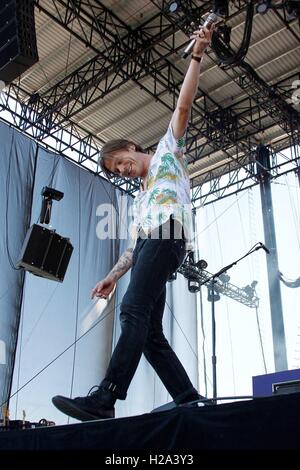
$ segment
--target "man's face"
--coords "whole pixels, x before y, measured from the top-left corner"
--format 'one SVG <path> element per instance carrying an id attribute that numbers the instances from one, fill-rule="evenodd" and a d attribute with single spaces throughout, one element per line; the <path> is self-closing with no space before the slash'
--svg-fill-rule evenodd
<path id="1" fill-rule="evenodd" d="M 121 150 L 114 152 L 112 158 L 105 159 L 105 167 L 110 171 L 115 174 L 119 175 L 123 177 L 134 178 L 141 177 L 143 173 L 144 168 L 144 164 L 141 152 L 136 152 L 134 147 L 131 146 L 127 149 Z"/>

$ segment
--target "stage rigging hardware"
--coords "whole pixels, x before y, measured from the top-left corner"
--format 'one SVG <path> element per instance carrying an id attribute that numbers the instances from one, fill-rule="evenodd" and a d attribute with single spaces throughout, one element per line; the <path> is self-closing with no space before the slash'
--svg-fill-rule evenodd
<path id="1" fill-rule="evenodd" d="M 38 421 L 39 422 L 34 422 L 26 421 L 26 414 L 24 409 L 23 412 L 23 420 L 11 420 L 9 416 L 9 409 L 5 404 L 2 408 L 3 419 L 0 419 L 0 432 L 3 431 L 15 430 L 32 429 L 42 427 L 46 427 L 55 426 L 56 423 L 52 421 L 49 421 L 43 418 Z"/>
<path id="2" fill-rule="evenodd" d="M 240 288 L 229 282 L 230 277 L 227 273 L 223 273 L 215 280 L 214 287 L 215 295 L 218 296 L 222 294 L 251 308 L 257 308 L 259 304 L 259 300 L 256 294 L 255 289 L 258 281 L 253 281 L 250 285 Z M 183 275 L 188 280 L 190 292 L 198 292 L 201 285 L 206 283 L 211 279 L 212 274 L 204 268 L 201 267 L 208 264 L 203 260 L 196 262 L 194 260 L 193 253 L 190 253 L 183 264 L 177 272 Z M 176 276 L 169 280 L 174 280 Z M 209 284 L 208 287 L 208 294 L 209 292 Z"/>
<path id="3" fill-rule="evenodd" d="M 59 201 L 63 198 L 64 194 L 57 190 L 46 186 L 42 190 L 41 196 L 43 196 L 42 205 L 40 216 L 40 224 L 35 224 L 31 226 L 26 235 L 20 255 L 20 260 L 17 265 L 38 276 L 52 280 L 63 282 L 66 271 L 73 251 L 73 247 L 69 238 L 62 237 L 54 229 L 50 230 L 44 226 L 50 223 L 53 199 Z"/>
<path id="4" fill-rule="evenodd" d="M 0 80 L 8 84 L 20 76 L 38 61 L 38 56 L 35 27 L 34 10 L 34 0 L 1 0 L 0 7 Z"/>

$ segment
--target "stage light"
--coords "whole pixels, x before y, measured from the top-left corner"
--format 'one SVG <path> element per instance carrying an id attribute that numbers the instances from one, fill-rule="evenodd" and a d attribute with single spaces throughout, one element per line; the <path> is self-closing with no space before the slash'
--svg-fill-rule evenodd
<path id="1" fill-rule="evenodd" d="M 256 12 L 260 14 L 264 14 L 267 13 L 267 12 L 271 6 L 271 1 L 269 0 L 265 1 L 261 1 L 256 7 Z"/>
<path id="2" fill-rule="evenodd" d="M 216 301 L 220 300 L 219 288 L 218 287 L 215 283 L 214 286 L 214 297 L 213 295 L 211 286 L 208 287 L 208 297 L 207 299 L 209 302 Z"/>
<path id="3" fill-rule="evenodd" d="M 223 17 L 228 17 L 229 13 L 229 4 L 228 6 L 229 1 L 227 0 L 215 0 L 213 3 L 213 12 L 217 15 Z"/>
<path id="4" fill-rule="evenodd" d="M 222 273 L 222 275 L 221 273 L 219 277 L 218 275 L 219 280 L 224 284 L 228 284 L 229 280 L 230 280 L 230 276 L 226 273 Z"/>
<path id="5" fill-rule="evenodd" d="M 204 259 L 199 260 L 196 264 L 195 262 L 195 265 L 198 269 L 203 270 L 207 268 L 208 264 Z"/>
<path id="6" fill-rule="evenodd" d="M 293 19 L 298 18 L 296 17 L 300 18 L 300 1 L 298 0 L 299 1 L 292 0 L 294 1 L 287 1 L 285 4 L 285 5 L 287 16 L 288 21 L 290 21 Z"/>
<path id="7" fill-rule="evenodd" d="M 200 290 L 200 284 L 198 280 L 190 278 L 188 281 L 188 288 L 189 292 L 194 293 L 199 292 Z"/>
<path id="8" fill-rule="evenodd" d="M 252 280 L 251 286 L 253 290 L 255 289 L 257 284 L 258 284 L 258 281 L 254 280 L 253 282 Z"/>
<path id="9" fill-rule="evenodd" d="M 252 299 L 254 296 L 254 288 L 252 286 L 248 285 L 243 288 L 243 289 L 246 294 L 249 298 L 250 299 Z"/>
<path id="10" fill-rule="evenodd" d="M 172 13 L 176 12 L 179 6 L 179 1 L 174 1 L 169 5 L 169 9 L 170 13 Z"/>

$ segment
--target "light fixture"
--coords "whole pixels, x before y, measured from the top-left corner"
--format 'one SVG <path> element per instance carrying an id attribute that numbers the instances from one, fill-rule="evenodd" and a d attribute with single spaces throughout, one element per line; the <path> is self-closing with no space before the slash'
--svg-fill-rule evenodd
<path id="1" fill-rule="evenodd" d="M 300 18 L 300 1 L 298 0 L 299 1 L 292 0 L 294 1 L 287 1 L 286 0 L 285 5 L 287 16 L 287 20 L 290 21 L 293 19 L 298 18 L 296 17 Z"/>
<path id="2" fill-rule="evenodd" d="M 200 284 L 198 280 L 199 279 L 195 279 L 191 278 L 189 279 L 188 280 L 188 288 L 189 292 L 194 293 L 195 293 L 200 291 Z"/>
<path id="3" fill-rule="evenodd" d="M 207 300 L 210 302 L 215 301 L 213 302 L 220 300 L 220 296 L 218 287 L 215 283 L 214 288 L 214 296 L 213 294 L 211 286 L 208 286 L 208 296 Z"/>
<path id="4" fill-rule="evenodd" d="M 203 270 L 207 268 L 208 264 L 204 259 L 199 260 L 196 264 L 195 262 L 195 265 L 198 269 Z"/>
<path id="5" fill-rule="evenodd" d="M 250 299 L 252 299 L 254 296 L 254 290 L 252 286 L 248 285 L 243 288 L 243 289 L 246 294 L 249 298 Z"/>
<path id="6" fill-rule="evenodd" d="M 260 14 L 264 14 L 267 13 L 267 12 L 271 6 L 271 1 L 269 0 L 265 0 L 267 1 L 261 1 L 256 7 L 256 12 Z"/>
<path id="7" fill-rule="evenodd" d="M 227 0 L 214 0 L 213 5 L 213 12 L 217 15 L 223 17 L 228 17 L 229 13 L 229 1 Z"/>
<path id="8" fill-rule="evenodd" d="M 228 284 L 229 280 L 230 280 L 230 276 L 226 273 L 223 273 L 218 276 L 218 277 L 220 281 L 224 284 Z"/>
<path id="9" fill-rule="evenodd" d="M 258 284 L 258 281 L 254 280 L 253 282 L 252 280 L 251 286 L 253 290 L 255 289 L 257 284 Z"/>
<path id="10" fill-rule="evenodd" d="M 170 3 L 169 8 L 170 13 L 175 13 L 177 10 L 179 6 L 179 1 L 174 1 Z"/>

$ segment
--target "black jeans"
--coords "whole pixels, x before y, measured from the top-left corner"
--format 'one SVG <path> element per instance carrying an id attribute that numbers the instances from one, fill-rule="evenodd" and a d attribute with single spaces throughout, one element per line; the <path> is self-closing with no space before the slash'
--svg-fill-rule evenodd
<path id="1" fill-rule="evenodd" d="M 133 263 L 130 282 L 121 304 L 121 334 L 111 358 L 105 379 L 101 382 L 101 386 L 112 390 L 117 398 L 122 399 L 126 398 L 128 388 L 141 358 L 142 352 L 155 370 L 175 402 L 179 403 L 197 398 L 197 391 L 193 386 L 184 368 L 163 334 L 162 321 L 166 296 L 166 283 L 169 277 L 182 263 L 185 255 L 185 242 L 181 239 L 162 239 L 138 238 L 133 254 Z"/>

